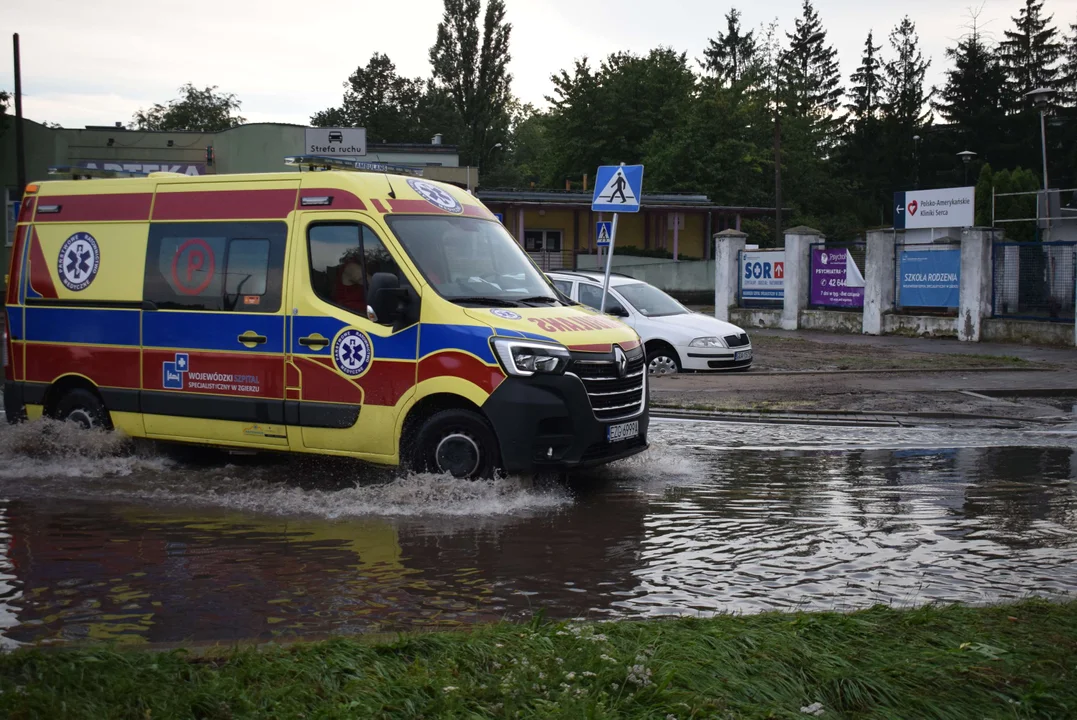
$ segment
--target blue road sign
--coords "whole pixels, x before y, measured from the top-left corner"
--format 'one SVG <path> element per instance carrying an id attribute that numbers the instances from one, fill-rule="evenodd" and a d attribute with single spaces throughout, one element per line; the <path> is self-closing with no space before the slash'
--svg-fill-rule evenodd
<path id="1" fill-rule="evenodd" d="M 610 239 L 612 234 L 612 222 L 596 222 L 596 245 L 599 247 L 608 247 L 610 243 Z"/>
<path id="2" fill-rule="evenodd" d="M 592 203 L 592 210 L 596 212 L 634 213 L 639 211 L 642 192 L 643 165 L 632 166 L 600 166 L 596 174 L 595 191 Z"/>
<path id="3" fill-rule="evenodd" d="M 503 213 L 493 213 L 496 218 L 500 223 L 504 224 L 504 217 Z"/>

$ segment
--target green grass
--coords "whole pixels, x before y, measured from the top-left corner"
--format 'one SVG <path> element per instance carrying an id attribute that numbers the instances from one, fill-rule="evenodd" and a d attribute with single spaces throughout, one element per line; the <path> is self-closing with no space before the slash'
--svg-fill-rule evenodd
<path id="1" fill-rule="evenodd" d="M 880 607 L 855 613 L 781 614 L 581 625 L 543 623 L 485 626 L 468 633 L 409 636 L 389 643 L 342 639 L 283 647 L 224 651 L 219 654 L 103 649 L 20 650 L 0 658 L 0 716 L 12 718 L 515 718 L 807 718 L 800 708 L 820 702 L 827 718 L 1063 718 L 1077 715 L 1077 604 L 1034 601 L 984 609 L 953 606 L 896 611 Z"/>

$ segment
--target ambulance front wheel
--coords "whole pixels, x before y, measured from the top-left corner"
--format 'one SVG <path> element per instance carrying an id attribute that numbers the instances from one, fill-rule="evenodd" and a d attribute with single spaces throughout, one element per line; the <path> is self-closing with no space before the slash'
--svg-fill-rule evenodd
<path id="1" fill-rule="evenodd" d="M 100 400 L 94 393 L 82 388 L 78 388 L 67 391 L 61 398 L 57 404 L 54 413 L 56 419 L 67 422 L 74 422 L 86 429 L 106 429 L 110 427 L 108 412 Z"/>
<path id="2" fill-rule="evenodd" d="M 483 417 L 469 410 L 451 409 L 436 413 L 426 420 L 416 436 L 412 461 L 413 469 L 419 472 L 433 472 L 451 475 L 456 478 L 491 478 L 500 462 L 500 454 L 496 437 Z"/>

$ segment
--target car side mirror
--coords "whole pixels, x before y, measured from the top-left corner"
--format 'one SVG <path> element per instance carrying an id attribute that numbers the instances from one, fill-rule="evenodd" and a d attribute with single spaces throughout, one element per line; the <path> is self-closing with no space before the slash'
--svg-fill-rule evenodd
<path id="1" fill-rule="evenodd" d="M 369 310 L 372 315 L 371 320 L 380 324 L 391 325 L 403 316 L 408 299 L 408 293 L 406 288 L 401 288 L 399 279 L 395 274 L 379 272 L 374 274 L 370 281 L 369 292 Z"/>
<path id="2" fill-rule="evenodd" d="M 629 315 L 628 311 L 623 307 L 619 305 L 615 305 L 607 309 L 606 313 L 612 316 L 625 318 L 630 316 Z"/>

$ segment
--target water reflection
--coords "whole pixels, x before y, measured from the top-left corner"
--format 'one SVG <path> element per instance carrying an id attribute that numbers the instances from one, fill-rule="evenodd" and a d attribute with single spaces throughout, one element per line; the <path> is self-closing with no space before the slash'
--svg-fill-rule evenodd
<path id="1" fill-rule="evenodd" d="M 901 604 L 941 600 L 977 601 L 1077 591 L 1077 441 L 1072 434 L 948 433 L 943 449 L 937 432 L 806 428 L 658 423 L 655 452 L 583 477 L 575 490 L 512 479 L 465 484 L 433 476 L 411 476 L 385 485 L 386 476 L 336 464 L 307 468 L 294 457 L 237 465 L 215 462 L 194 465 L 156 454 L 110 446 L 107 453 L 75 448 L 76 461 L 0 449 L 0 542 L 0 637 L 7 641 L 119 640 L 126 642 L 220 641 L 435 627 L 526 617 L 541 607 L 554 617 L 609 617 L 793 608 L 847 608 L 877 602 Z"/>

